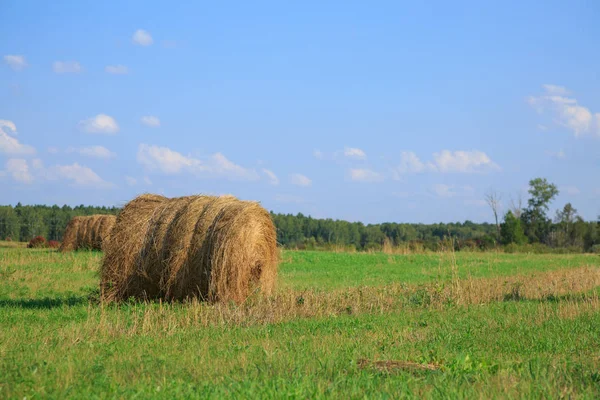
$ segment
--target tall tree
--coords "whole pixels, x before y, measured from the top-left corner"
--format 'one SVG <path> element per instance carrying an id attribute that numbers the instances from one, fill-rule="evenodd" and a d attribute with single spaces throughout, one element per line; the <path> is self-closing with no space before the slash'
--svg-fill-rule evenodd
<path id="1" fill-rule="evenodd" d="M 550 230 L 551 222 L 547 217 L 547 212 L 551 201 L 557 196 L 559 192 L 555 184 L 550 183 L 544 178 L 536 178 L 529 181 L 530 187 L 528 191 L 530 195 L 528 202 L 528 206 L 521 215 L 521 219 L 525 226 L 526 234 L 531 242 L 546 242 Z"/>
<path id="2" fill-rule="evenodd" d="M 491 189 L 485 194 L 485 200 L 492 210 L 494 215 L 497 232 L 498 238 L 501 236 L 499 220 L 498 219 L 498 212 L 501 205 L 501 197 L 495 190 Z"/>

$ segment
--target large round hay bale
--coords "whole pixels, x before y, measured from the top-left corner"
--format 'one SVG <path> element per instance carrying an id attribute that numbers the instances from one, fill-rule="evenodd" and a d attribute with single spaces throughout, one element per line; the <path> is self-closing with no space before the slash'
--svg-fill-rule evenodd
<path id="1" fill-rule="evenodd" d="M 275 229 L 269 213 L 256 202 L 241 201 L 231 196 L 194 196 L 171 199 L 153 195 L 142 195 L 126 205 L 117 220 L 110 239 L 105 246 L 105 254 L 101 271 L 101 286 L 102 298 L 107 301 L 117 301 L 132 297 L 143 299 L 162 298 L 169 300 L 183 300 L 189 298 L 197 298 L 210 301 L 229 301 L 242 302 L 255 291 L 269 294 L 274 285 L 277 272 L 278 260 Z"/>
<path id="2" fill-rule="evenodd" d="M 137 262 L 141 255 L 147 231 L 153 215 L 158 206 L 168 200 L 163 196 L 148 194 L 144 194 L 129 202 L 120 213 L 112 230 L 110 237 L 103 247 L 105 252 L 101 268 L 101 290 L 103 298 L 107 300 L 118 300 L 125 299 L 136 294 L 139 296 L 143 293 L 153 293 L 158 291 L 157 282 L 151 281 L 145 277 L 142 271 L 137 271 Z"/>
<path id="3" fill-rule="evenodd" d="M 67 225 L 63 237 L 61 245 L 59 251 L 63 252 L 72 251 L 77 249 L 77 244 L 78 232 L 80 228 L 81 224 L 85 217 L 76 216 L 71 219 Z"/>

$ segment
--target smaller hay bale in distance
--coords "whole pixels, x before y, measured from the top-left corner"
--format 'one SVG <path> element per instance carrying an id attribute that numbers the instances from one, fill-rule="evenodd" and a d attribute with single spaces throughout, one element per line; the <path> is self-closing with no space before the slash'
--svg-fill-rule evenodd
<path id="1" fill-rule="evenodd" d="M 86 217 L 76 216 L 71 219 L 67 225 L 63 236 L 63 240 L 61 245 L 59 249 L 62 252 L 73 251 L 77 249 L 77 244 L 78 232 L 81 224 Z"/>
<path id="2" fill-rule="evenodd" d="M 72 218 L 67 227 L 63 236 L 63 241 L 60 250 L 61 252 L 85 249 L 92 250 L 102 250 L 102 244 L 110 234 L 116 220 L 116 217 L 112 215 L 94 215 L 90 216 L 77 216 Z"/>
<path id="3" fill-rule="evenodd" d="M 270 294 L 275 283 L 278 265 L 278 254 L 276 242 L 276 232 L 270 214 L 256 202 L 241 201 L 231 196 L 194 196 L 170 199 L 154 195 L 142 195 L 126 205 L 118 217 L 109 241 L 105 244 L 105 255 L 101 269 L 101 292 L 103 301 L 118 301 L 133 297 L 144 299 L 182 300 L 196 298 L 213 302 L 224 301 L 242 302 L 255 291 L 265 294 Z"/>
<path id="4" fill-rule="evenodd" d="M 104 241 L 107 241 L 114 226 L 116 221 L 116 216 L 112 215 L 100 215 L 98 219 L 96 219 L 92 226 L 91 231 L 91 244 L 92 248 L 98 250 L 102 250 Z"/>
<path id="5" fill-rule="evenodd" d="M 87 217 L 86 216 L 85 224 L 81 225 L 78 245 L 78 249 L 94 250 L 95 233 L 94 228 L 97 222 L 99 222 L 101 217 L 100 215 L 92 215 Z"/>

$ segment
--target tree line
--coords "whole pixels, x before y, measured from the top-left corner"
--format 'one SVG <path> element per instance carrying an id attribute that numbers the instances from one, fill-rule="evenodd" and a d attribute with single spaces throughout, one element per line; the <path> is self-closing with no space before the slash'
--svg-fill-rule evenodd
<path id="1" fill-rule="evenodd" d="M 530 180 L 529 198 L 525 208 L 520 203 L 514 204 L 504 215 L 500 215 L 500 196 L 492 192 L 485 196 L 495 216 L 495 223 L 476 223 L 469 221 L 453 223 L 424 224 L 396 223 L 367 224 L 329 219 L 318 219 L 300 214 L 271 214 L 277 230 L 278 242 L 287 248 L 330 248 L 334 246 L 341 246 L 358 250 L 378 250 L 386 246 L 396 247 L 403 246 L 417 250 L 438 250 L 452 246 L 457 250 L 468 249 L 489 249 L 502 245 L 512 247 L 536 245 L 554 249 L 566 249 L 570 251 L 600 251 L 600 218 L 596 221 L 584 221 L 570 202 L 557 212 L 553 220 L 548 215 L 549 205 L 558 194 L 556 186 L 541 178 Z M 73 216 L 99 214 L 117 214 L 121 210 L 117 207 L 69 206 L 23 205 L 19 203 L 15 206 L 0 206 L 0 239 L 27 241 L 36 236 L 42 236 L 49 240 L 61 241 L 67 224 Z"/>

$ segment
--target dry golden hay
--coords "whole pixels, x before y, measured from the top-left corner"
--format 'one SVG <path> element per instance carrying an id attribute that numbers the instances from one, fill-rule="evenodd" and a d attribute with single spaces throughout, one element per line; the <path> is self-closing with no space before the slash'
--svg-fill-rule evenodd
<path id="1" fill-rule="evenodd" d="M 63 238 L 59 251 L 64 252 L 76 250 L 77 246 L 77 241 L 79 228 L 85 217 L 76 216 L 71 219 L 68 224 L 66 228 L 64 233 Z"/>
<path id="2" fill-rule="evenodd" d="M 103 243 L 109 235 L 115 223 L 117 217 L 110 215 L 93 215 L 91 216 L 78 216 L 73 218 L 68 224 L 63 237 L 63 243 L 60 248 L 61 252 L 82 249 L 97 250 L 101 250 Z"/>
<path id="3" fill-rule="evenodd" d="M 269 213 L 256 202 L 241 201 L 231 196 L 193 196 L 169 199 L 161 196 L 147 194 L 138 197 L 126 205 L 118 217 L 110 238 L 105 245 L 105 254 L 101 270 L 101 289 L 103 301 L 117 301 L 129 298 L 179 300 L 194 298 L 210 301 L 233 301 L 240 303 L 257 290 L 266 295 L 271 292 L 275 283 L 278 265 L 278 253 L 276 243 L 276 232 Z"/>
<path id="4" fill-rule="evenodd" d="M 101 250 L 105 241 L 107 241 L 110 235 L 111 231 L 114 226 L 116 221 L 116 217 L 112 215 L 102 215 L 93 223 L 91 230 L 91 245 L 93 249 Z"/>

